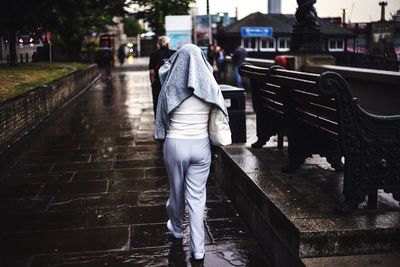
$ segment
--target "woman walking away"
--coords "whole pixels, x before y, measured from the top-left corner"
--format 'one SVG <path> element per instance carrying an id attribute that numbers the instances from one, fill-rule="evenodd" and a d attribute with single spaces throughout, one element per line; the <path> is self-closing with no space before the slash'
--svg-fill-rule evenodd
<path id="1" fill-rule="evenodd" d="M 191 255 L 194 260 L 202 260 L 204 256 L 204 227 L 203 218 L 206 199 L 206 184 L 210 169 L 211 157 L 210 141 L 208 131 L 208 123 L 210 111 L 214 106 L 221 111 L 227 120 L 228 116 L 221 91 L 213 76 L 213 70 L 207 59 L 198 47 L 188 43 L 179 50 L 160 68 L 159 73 L 162 86 L 157 107 L 155 130 L 155 139 L 164 140 L 163 148 L 164 162 L 167 170 L 170 186 L 170 194 L 166 206 L 169 219 L 167 223 L 167 228 L 175 238 L 183 238 L 183 227 L 182 222 L 185 209 L 185 199 L 188 206 L 190 234 L 190 245 Z"/>

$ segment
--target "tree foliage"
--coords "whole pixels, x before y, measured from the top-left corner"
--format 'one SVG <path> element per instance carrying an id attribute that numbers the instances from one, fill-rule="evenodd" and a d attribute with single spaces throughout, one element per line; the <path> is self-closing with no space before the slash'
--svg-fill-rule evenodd
<path id="1" fill-rule="evenodd" d="M 11 51 L 16 46 L 11 44 L 15 41 L 16 32 L 26 30 L 36 30 L 40 28 L 44 31 L 50 30 L 53 33 L 57 33 L 63 41 L 65 45 L 68 60 L 79 60 L 79 56 L 84 36 L 93 32 L 105 31 L 107 25 L 113 25 L 112 20 L 113 16 L 120 16 L 125 13 L 124 8 L 126 4 L 126 0 L 39 0 L 35 1 L 29 0 L 7 0 L 0 10 L 0 34 L 6 35 L 10 41 L 10 52 L 11 63 L 15 65 L 14 56 L 16 60 L 15 51 Z"/>
<path id="2" fill-rule="evenodd" d="M 136 3 L 144 7 L 143 17 L 158 35 L 165 34 L 164 23 L 164 19 L 166 15 L 184 15 L 188 14 L 189 6 L 195 0 L 35 0 L 5 0 L 0 9 L 0 34 L 9 40 L 10 52 L 10 64 L 16 65 L 16 53 L 15 49 L 16 35 L 17 31 L 35 31 L 40 29 L 44 32 L 51 31 L 53 35 L 57 34 L 65 45 L 65 49 L 67 53 L 67 59 L 73 61 L 79 60 L 80 51 L 84 37 L 93 32 L 102 32 L 106 31 L 106 25 L 113 25 L 112 18 L 115 16 L 121 16 L 125 14 L 124 7 L 132 3 Z"/>
<path id="3" fill-rule="evenodd" d="M 131 18 L 129 17 L 125 17 L 123 21 L 124 23 L 124 33 L 128 36 L 135 36 L 138 34 L 143 33 L 143 30 L 141 26 L 136 19 Z"/>
<path id="4" fill-rule="evenodd" d="M 165 16 L 170 15 L 187 15 L 189 10 L 189 4 L 195 2 L 195 0 L 132 0 L 131 2 L 139 5 L 145 8 L 143 14 L 143 18 L 148 22 L 150 26 L 157 35 L 161 35 L 165 34 L 165 26 L 164 28 L 165 20 Z"/>
<path id="5" fill-rule="evenodd" d="M 53 6 L 53 11 L 52 22 L 50 26 L 52 31 L 57 32 L 66 45 L 65 46 L 68 60 L 73 61 L 79 60 L 80 52 L 84 36 L 89 35 L 93 32 L 106 32 L 106 25 L 113 25 L 112 17 L 116 16 L 120 16 L 124 14 L 124 10 L 125 0 L 56 0 Z"/>

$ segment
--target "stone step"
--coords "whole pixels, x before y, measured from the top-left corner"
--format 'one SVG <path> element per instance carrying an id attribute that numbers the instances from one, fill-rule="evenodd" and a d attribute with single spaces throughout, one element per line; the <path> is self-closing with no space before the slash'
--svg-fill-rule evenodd
<path id="1" fill-rule="evenodd" d="M 334 210 L 335 203 L 340 199 L 343 174 L 334 172 L 324 160 L 320 158 L 312 159 L 294 174 L 283 174 L 280 170 L 286 159 L 286 153 L 273 148 L 259 149 L 252 149 L 241 146 L 230 146 L 217 149 L 215 157 L 215 178 L 235 203 L 239 212 L 270 259 L 274 266 L 305 266 L 300 259 L 350 255 L 386 253 L 398 252 L 400 248 L 400 210 L 397 202 L 393 208 L 384 203 L 379 203 L 379 209 L 373 210 L 361 208 L 350 215 L 338 215 Z"/>
<path id="2" fill-rule="evenodd" d="M 345 267 L 364 266 L 373 267 L 383 267 L 381 266 L 390 267 L 395 267 L 399 266 L 399 262 L 400 254 L 398 253 L 393 253 L 389 254 L 385 254 L 363 255 L 341 256 L 337 257 L 325 257 L 311 258 L 303 259 L 304 264 L 308 267 L 318 267 L 322 266 L 327 267 L 334 267 L 338 266 Z"/>

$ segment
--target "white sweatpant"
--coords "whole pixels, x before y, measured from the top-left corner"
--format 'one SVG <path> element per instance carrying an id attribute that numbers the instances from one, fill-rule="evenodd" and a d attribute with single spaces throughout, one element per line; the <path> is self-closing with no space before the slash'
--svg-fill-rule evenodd
<path id="1" fill-rule="evenodd" d="M 175 231 L 182 232 L 182 223 L 185 207 L 185 195 L 189 213 L 190 237 L 190 249 L 192 253 L 204 253 L 204 227 L 203 220 L 206 198 L 206 184 L 210 169 L 211 159 L 211 150 L 209 138 L 195 139 L 177 139 L 166 137 L 163 148 L 164 161 L 169 179 L 170 187 L 170 194 L 166 206 L 167 212 Z"/>

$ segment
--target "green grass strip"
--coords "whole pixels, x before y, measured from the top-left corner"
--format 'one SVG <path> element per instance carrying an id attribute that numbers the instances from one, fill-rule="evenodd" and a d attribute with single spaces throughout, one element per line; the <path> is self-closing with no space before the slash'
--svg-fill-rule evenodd
<path id="1" fill-rule="evenodd" d="M 61 77 L 65 76 L 74 71 L 80 69 L 84 69 L 88 67 L 88 65 L 80 63 L 29 63 L 25 64 L 21 64 L 15 67 L 5 66 L 0 66 L 0 102 L 32 89 L 40 85 L 46 84 Z"/>

